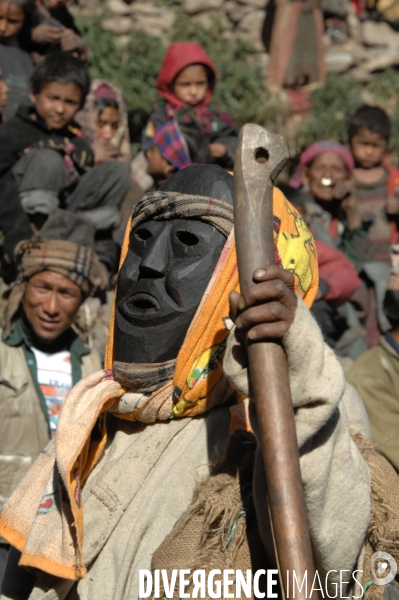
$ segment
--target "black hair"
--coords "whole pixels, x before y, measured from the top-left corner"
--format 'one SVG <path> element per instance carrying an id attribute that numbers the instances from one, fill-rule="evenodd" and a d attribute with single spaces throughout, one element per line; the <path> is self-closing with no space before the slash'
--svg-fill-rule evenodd
<path id="1" fill-rule="evenodd" d="M 119 106 L 117 101 L 113 99 L 109 98 L 101 97 L 94 101 L 94 108 L 98 110 L 99 114 L 99 116 L 101 116 L 105 109 L 108 108 L 113 108 L 117 110 L 119 113 Z"/>
<path id="2" fill-rule="evenodd" d="M 387 290 L 384 298 L 383 307 L 384 312 L 393 330 L 399 329 L 399 291 L 393 290 Z"/>
<path id="3" fill-rule="evenodd" d="M 194 66 L 202 66 L 205 70 L 207 75 L 208 85 L 212 87 L 215 83 L 215 74 L 211 68 L 207 65 L 199 62 L 200 63 L 192 63 L 188 65 L 187 65 L 180 70 L 175 77 L 170 87 L 174 87 L 173 86 L 177 78 L 183 70 L 184 70 L 189 67 Z"/>
<path id="4" fill-rule="evenodd" d="M 80 109 L 84 106 L 87 95 L 90 89 L 90 79 L 88 70 L 84 63 L 70 54 L 58 51 L 48 54 L 35 70 L 31 78 L 31 90 L 37 96 L 49 82 L 57 82 L 63 84 L 75 84 L 81 91 Z"/>
<path id="5" fill-rule="evenodd" d="M 21 29 L 18 33 L 18 43 L 21 49 L 29 51 L 29 42 L 31 34 L 31 30 L 34 26 L 38 24 L 39 20 L 39 15 L 36 4 L 35 0 L 5 0 L 8 6 L 12 4 L 19 7 L 23 11 L 24 15 L 24 21 Z"/>
<path id="6" fill-rule="evenodd" d="M 350 142 L 354 135 L 361 129 L 365 129 L 371 131 L 371 132 L 380 134 L 386 141 L 389 141 L 391 133 L 391 121 L 387 113 L 381 108 L 377 106 L 372 106 L 365 104 L 357 109 L 352 115 L 349 120 L 348 127 L 348 138 Z"/>

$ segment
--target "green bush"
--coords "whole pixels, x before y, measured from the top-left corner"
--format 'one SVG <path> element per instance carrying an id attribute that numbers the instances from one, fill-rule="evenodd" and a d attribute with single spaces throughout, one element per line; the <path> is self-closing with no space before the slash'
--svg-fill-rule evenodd
<path id="1" fill-rule="evenodd" d="M 224 38 L 222 25 L 217 17 L 209 30 L 194 24 L 188 17 L 180 14 L 177 18 L 170 36 L 172 41 L 191 40 L 198 41 L 206 50 L 214 61 L 218 71 L 218 80 L 212 104 L 217 108 L 223 108 L 231 113 L 238 126 L 246 122 L 254 122 L 277 130 L 288 113 L 287 107 L 265 90 L 265 75 L 262 71 L 253 48 L 243 40 L 232 41 Z M 155 83 L 166 48 L 158 38 L 149 35 L 142 31 L 134 31 L 126 47 L 120 49 L 115 45 L 113 33 L 101 29 L 101 17 L 87 19 L 79 18 L 78 23 L 85 33 L 85 38 L 92 49 L 90 60 L 90 70 L 92 77 L 104 77 L 121 88 L 129 113 L 129 122 L 134 149 L 137 149 L 141 132 L 156 101 Z"/>
<path id="2" fill-rule="evenodd" d="M 265 83 L 266 75 L 260 65 L 253 48 L 246 40 L 239 38 L 235 40 L 227 39 L 223 36 L 224 30 L 220 19 L 215 17 L 210 28 L 206 29 L 195 24 L 185 15 L 178 15 L 170 38 L 174 41 L 190 40 L 199 42 L 208 53 L 214 62 L 218 72 L 218 79 L 212 103 L 217 108 L 222 108 L 230 112 L 238 126 L 251 122 L 257 123 L 275 129 L 280 125 L 280 121 L 288 114 L 287 107 L 266 90 Z"/>
<path id="3" fill-rule="evenodd" d="M 222 108 L 230 112 L 238 126 L 248 122 L 253 122 L 284 133 L 286 121 L 291 114 L 290 106 L 268 90 L 265 85 L 266 76 L 261 67 L 255 51 L 248 42 L 240 38 L 233 40 L 226 38 L 221 21 L 216 17 L 208 29 L 194 23 L 184 14 L 178 13 L 170 37 L 171 41 L 195 40 L 199 42 L 210 55 L 218 70 L 218 80 L 212 103 L 217 108 Z M 123 49 L 117 48 L 113 33 L 102 30 L 101 21 L 107 14 L 101 16 L 77 19 L 79 26 L 84 30 L 86 39 L 93 49 L 90 64 L 91 76 L 107 78 L 121 89 L 129 112 L 129 121 L 133 150 L 138 151 L 141 132 L 158 98 L 155 89 L 155 83 L 166 48 L 160 39 L 141 31 L 133 31 L 128 43 Z M 293 150 L 298 153 L 311 143 L 321 139 L 335 139 L 345 143 L 348 117 L 362 102 L 362 86 L 341 74 L 329 74 L 325 84 L 311 92 L 309 98 L 312 103 L 309 118 L 303 120 L 290 142 Z M 367 94 L 391 113 L 393 127 L 391 150 L 399 153 L 399 111 L 397 107 L 399 95 L 399 79 L 397 69 L 391 68 L 375 75 L 366 87 Z M 159 5 L 169 5 L 171 0 L 158 0 Z"/>
<path id="4" fill-rule="evenodd" d="M 97 17 L 88 19 L 78 19 L 79 26 L 84 31 L 85 39 L 92 49 L 90 60 L 90 73 L 93 78 L 105 78 L 121 89 L 129 115 L 129 126 L 135 151 L 140 140 L 141 132 L 156 101 L 155 82 L 165 50 L 159 39 L 148 35 L 142 31 L 134 31 L 127 45 L 122 50 L 115 45 L 115 36 L 111 32 L 102 30 L 101 19 Z"/>
<path id="5" fill-rule="evenodd" d="M 347 137 L 347 122 L 350 114 L 362 103 L 360 85 L 353 81 L 347 80 L 336 74 L 329 74 L 326 81 L 325 85 L 315 89 L 309 96 L 312 106 L 310 118 L 302 122 L 296 133 L 295 146 L 297 154 L 314 141 L 325 139 L 332 139 L 345 142 Z"/>

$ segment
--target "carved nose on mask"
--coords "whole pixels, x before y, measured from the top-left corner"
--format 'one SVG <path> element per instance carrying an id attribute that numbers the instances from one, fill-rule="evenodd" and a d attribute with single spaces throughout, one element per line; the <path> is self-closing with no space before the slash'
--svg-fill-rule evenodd
<path id="1" fill-rule="evenodd" d="M 139 266 L 139 279 L 152 279 L 163 278 L 166 274 L 170 258 L 170 227 L 166 223 L 164 231 L 156 238 L 143 257 Z"/>

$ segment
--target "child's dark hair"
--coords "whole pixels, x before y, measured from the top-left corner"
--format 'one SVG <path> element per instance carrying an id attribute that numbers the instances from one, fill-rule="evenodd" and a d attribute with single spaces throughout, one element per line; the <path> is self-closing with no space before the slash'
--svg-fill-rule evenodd
<path id="1" fill-rule="evenodd" d="M 47 55 L 34 72 L 31 78 L 31 90 L 36 95 L 40 94 L 45 85 L 51 82 L 57 82 L 63 84 L 75 84 L 81 91 L 80 109 L 83 107 L 88 93 L 90 89 L 90 79 L 88 70 L 84 63 L 70 54 L 65 52 L 54 52 Z"/>
<path id="2" fill-rule="evenodd" d="M 12 4 L 19 7 L 23 11 L 24 15 L 24 22 L 22 27 L 18 34 L 18 43 L 21 48 L 25 50 L 29 51 L 29 47 L 31 35 L 31 29 L 39 23 L 39 15 L 36 4 L 35 0 L 6 0 L 7 5 L 11 5 Z"/>
<path id="3" fill-rule="evenodd" d="M 211 68 L 209 66 L 202 63 L 192 63 L 183 68 L 176 76 L 174 80 L 171 85 L 173 86 L 177 78 L 181 72 L 185 69 L 189 67 L 196 66 L 200 66 L 204 68 L 206 72 L 207 76 L 208 84 L 210 86 L 214 86 L 215 82 L 215 75 Z"/>
<path id="4" fill-rule="evenodd" d="M 399 291 L 393 290 L 387 290 L 384 298 L 383 307 L 384 312 L 393 330 L 399 329 Z"/>
<path id="5" fill-rule="evenodd" d="M 391 134 L 391 121 L 387 113 L 379 107 L 365 104 L 358 108 L 352 116 L 350 117 L 348 125 L 348 138 L 350 142 L 354 135 L 361 129 L 365 129 L 371 131 L 371 132 L 380 134 L 388 142 Z"/>
<path id="6" fill-rule="evenodd" d="M 100 98 L 94 101 L 94 108 L 98 110 L 99 117 L 100 116 L 101 116 L 105 109 L 108 108 L 113 108 L 117 110 L 119 113 L 119 106 L 117 101 L 113 99 L 106 98 L 100 97 Z"/>

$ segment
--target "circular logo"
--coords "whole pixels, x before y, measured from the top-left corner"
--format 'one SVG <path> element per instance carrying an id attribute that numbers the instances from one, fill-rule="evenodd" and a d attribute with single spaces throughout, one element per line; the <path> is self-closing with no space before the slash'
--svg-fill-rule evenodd
<path id="1" fill-rule="evenodd" d="M 395 577 L 397 573 L 397 565 L 395 559 L 388 553 L 379 551 L 373 554 L 371 560 L 371 571 L 373 582 L 377 585 L 385 585 L 391 582 Z"/>

